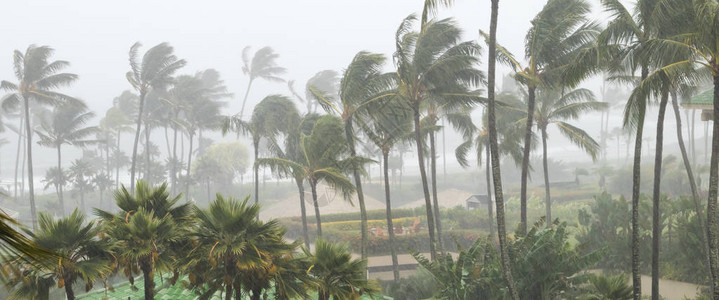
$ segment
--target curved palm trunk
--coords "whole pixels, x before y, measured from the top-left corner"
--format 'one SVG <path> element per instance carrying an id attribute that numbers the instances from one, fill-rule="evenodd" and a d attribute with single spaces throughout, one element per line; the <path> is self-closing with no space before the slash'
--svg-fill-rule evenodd
<path id="1" fill-rule="evenodd" d="M 137 151 L 141 129 L 142 120 L 144 107 L 145 97 L 146 96 L 144 92 L 140 92 L 139 110 L 136 123 L 136 129 L 133 146 L 133 154 L 132 152 L 130 175 L 131 183 L 130 181 L 131 192 L 134 196 L 136 173 Z"/>
<path id="2" fill-rule="evenodd" d="M 244 97 L 239 115 L 240 120 L 242 118 L 248 96 L 254 79 L 251 78 L 248 84 Z"/>
<path id="3" fill-rule="evenodd" d="M 20 123 L 18 127 L 18 135 L 17 148 L 15 164 L 14 177 L 14 199 L 16 203 L 18 200 L 18 173 L 19 167 L 20 157 L 22 142 L 22 138 L 24 134 L 24 128 L 23 123 L 24 119 L 24 115 L 21 115 L 20 119 Z"/>
<path id="4" fill-rule="evenodd" d="M 417 148 L 417 153 L 420 172 L 424 195 L 426 208 L 427 220 L 427 225 L 429 234 L 430 254 L 432 260 L 435 260 L 436 256 L 436 252 L 435 245 L 436 247 L 434 227 L 435 224 L 430 196 L 424 162 L 424 156 L 422 144 L 422 139 L 420 123 L 420 113 L 419 102 L 415 102 L 413 106 L 414 113 L 415 141 Z"/>
<path id="5" fill-rule="evenodd" d="M 512 275 L 510 258 L 509 256 L 505 224 L 504 205 L 499 157 L 495 113 L 495 88 L 496 66 L 496 40 L 497 24 L 499 5 L 499 0 L 491 0 L 490 37 L 489 45 L 488 74 L 488 118 L 491 159 L 492 172 L 495 192 L 495 203 L 497 215 L 497 229 L 498 233 L 503 274 L 507 283 L 508 293 L 512 300 L 518 300 L 519 298 Z"/>
<path id="6" fill-rule="evenodd" d="M 536 87 L 530 86 L 528 89 L 528 96 L 527 119 L 525 133 L 525 137 L 523 153 L 523 157 L 521 171 L 520 203 L 520 234 L 525 235 L 527 232 L 527 184 L 529 169 L 529 163 L 531 151 L 531 142 L 533 121 L 536 98 Z"/>
<path id="7" fill-rule="evenodd" d="M 430 169 L 431 175 L 432 193 L 434 214 L 435 218 L 436 230 L 436 238 L 438 244 L 441 250 L 443 246 L 441 235 L 442 237 L 441 217 L 439 208 L 437 192 L 436 169 L 436 154 L 435 135 L 434 131 L 429 134 L 430 146 Z"/>
<path id="8" fill-rule="evenodd" d="M 37 211 L 35 202 L 34 191 L 33 167 L 32 150 L 32 133 L 29 110 L 29 105 L 28 98 L 23 94 L 24 102 L 25 120 L 27 139 L 27 160 L 28 174 L 29 196 L 30 203 L 31 209 L 31 216 L 32 222 L 33 232 L 37 232 Z"/>
<path id="9" fill-rule="evenodd" d="M 686 170 L 692 193 L 692 198 L 698 221 L 702 232 L 701 239 L 706 254 L 705 257 L 708 274 L 711 274 L 709 259 L 709 250 L 707 242 L 707 235 L 705 223 L 702 214 L 698 191 L 694 175 L 692 169 L 692 164 L 690 164 L 687 149 L 686 149 L 682 134 L 682 125 L 676 91 L 671 94 L 672 105 L 674 112 L 676 123 L 677 135 L 678 143 L 680 148 L 683 161 Z M 711 284 L 710 288 L 714 288 Z"/>
<path id="10" fill-rule="evenodd" d="M 362 186 L 361 177 L 358 168 L 353 168 L 353 173 L 360 210 L 361 222 L 361 258 L 366 260 L 367 254 L 367 250 L 368 238 L 367 234 L 368 230 L 367 225 L 367 215 Z M 345 122 L 345 136 L 349 145 L 350 155 L 353 159 L 356 155 L 354 137 L 353 132 L 352 117 L 349 117 Z"/>
<path id="11" fill-rule="evenodd" d="M 669 96 L 668 91 L 662 91 L 658 116 L 657 123 L 655 154 L 654 181 L 653 190 L 653 197 L 652 240 L 652 300 L 659 300 L 659 258 L 661 233 L 660 206 L 660 188 L 662 167 L 663 149 L 663 139 L 664 119 Z"/>
<path id="12" fill-rule="evenodd" d="M 298 188 L 300 200 L 301 215 L 303 230 L 304 243 L 306 248 L 309 249 L 309 244 L 310 242 L 308 234 L 307 217 L 306 213 L 305 196 L 304 186 L 302 178 L 296 178 L 296 183 Z"/>
<path id="13" fill-rule="evenodd" d="M 60 210 L 61 216 L 65 217 L 65 210 L 63 192 L 63 185 L 59 183 L 58 188 L 58 199 L 60 206 Z M 61 155 L 61 146 L 59 143 L 56 148 L 57 150 L 58 167 L 59 175 L 63 177 L 61 177 L 61 183 L 64 176 L 62 172 Z"/>
<path id="14" fill-rule="evenodd" d="M 641 157 L 643 130 L 645 119 L 645 112 L 643 108 L 638 117 L 637 124 L 637 130 L 635 138 L 634 157 L 633 162 L 632 179 L 633 183 L 632 190 L 632 235 L 631 239 L 632 257 L 632 270 L 633 296 L 634 300 L 641 300 L 641 270 L 639 252 L 640 243 L 639 240 L 639 205 L 641 173 Z M 648 75 L 648 67 L 642 66 L 641 77 L 642 82 Z"/>
<path id="15" fill-rule="evenodd" d="M 491 180 L 491 170 L 490 166 L 491 162 L 491 153 L 490 148 L 488 145 L 486 148 L 486 161 L 485 165 L 486 171 L 486 185 L 488 201 L 488 217 L 489 225 L 490 239 L 493 243 L 495 242 L 494 235 L 494 220 L 492 204 Z"/>
<path id="16" fill-rule="evenodd" d="M 154 290 L 155 286 L 153 273 L 152 270 L 152 264 L 149 257 L 145 257 L 140 260 L 140 268 L 143 274 L 144 288 L 144 294 L 145 300 L 154 300 Z"/>
<path id="17" fill-rule="evenodd" d="M 708 192 L 707 215 L 707 232 L 709 243 L 710 255 L 711 277 L 713 288 L 713 299 L 719 299 L 719 237 L 717 231 L 719 224 L 717 206 L 717 198 L 719 190 L 719 75 L 715 75 L 713 79 L 714 87 L 713 103 L 712 140 L 710 166 L 710 175 Z"/>
<path id="18" fill-rule="evenodd" d="M 322 236 L 321 219 L 319 207 L 317 199 L 317 193 L 316 189 L 317 181 L 314 179 L 310 179 L 311 193 L 312 191 L 313 202 L 315 213 L 317 225 L 317 234 L 318 238 L 321 238 Z"/>
<path id="19" fill-rule="evenodd" d="M 545 190 L 545 194 L 546 226 L 547 228 L 551 227 L 552 222 L 551 209 L 551 202 L 550 187 L 548 169 L 547 139 L 547 135 L 546 126 L 541 129 L 542 136 L 543 156 L 543 167 Z"/>
<path id="20" fill-rule="evenodd" d="M 389 240 L 391 255 L 393 271 L 394 281 L 398 282 L 400 278 L 398 267 L 398 261 L 396 252 L 395 248 L 395 244 L 394 240 L 395 236 L 392 217 L 391 203 L 390 190 L 390 183 L 388 175 L 389 174 L 388 157 L 389 151 L 383 151 L 384 182 L 385 186 L 386 213 L 387 223 L 387 229 L 389 236 Z"/>

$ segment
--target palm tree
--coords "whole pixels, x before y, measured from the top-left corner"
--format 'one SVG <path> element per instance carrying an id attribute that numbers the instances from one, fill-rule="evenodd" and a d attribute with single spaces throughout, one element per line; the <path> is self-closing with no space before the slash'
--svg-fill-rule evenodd
<path id="1" fill-rule="evenodd" d="M 171 270 L 177 272 L 172 263 L 178 258 L 178 253 L 185 249 L 183 243 L 188 241 L 185 237 L 189 225 L 190 203 L 178 204 L 180 196 L 170 198 L 166 183 L 156 187 L 150 186 L 141 180 L 137 182 L 134 197 L 123 185 L 120 190 L 116 191 L 114 196 L 116 204 L 120 211 L 116 214 L 96 208 L 95 213 L 102 219 L 101 223 L 104 230 L 111 239 L 117 243 L 117 249 L 116 253 L 118 267 L 123 269 L 125 275 L 134 283 L 133 274 L 139 269 L 143 275 L 145 299 L 152 300 L 155 294 L 154 271 Z"/>
<path id="2" fill-rule="evenodd" d="M 113 99 L 113 106 L 107 110 L 105 114 L 103 126 L 110 130 L 114 130 L 115 132 L 116 143 L 110 160 L 112 165 L 115 169 L 115 188 L 119 188 L 119 170 L 125 163 L 121 160 L 117 159 L 121 157 L 117 155 L 122 153 L 120 149 L 122 133 L 128 132 L 132 132 L 132 119 L 136 113 L 137 109 L 138 100 L 136 95 L 129 91 L 124 91 L 121 95 Z M 110 174 L 111 170 L 108 170 L 108 174 Z"/>
<path id="3" fill-rule="evenodd" d="M 504 204 L 500 163 L 500 154 L 498 144 L 498 137 L 496 119 L 496 101 L 495 97 L 496 69 L 497 56 L 498 52 L 496 39 L 499 5 L 499 0 L 491 0 L 490 28 L 487 37 L 489 46 L 488 49 L 489 56 L 488 61 L 488 84 L 487 82 L 488 100 L 487 108 L 488 114 L 488 122 L 490 154 L 495 196 L 495 202 L 497 217 L 497 228 L 503 275 L 508 287 L 508 293 L 512 300 L 518 300 L 519 298 L 512 273 L 512 267 L 510 261 L 506 230 Z"/>
<path id="4" fill-rule="evenodd" d="M 66 144 L 78 147 L 83 147 L 96 141 L 89 140 L 88 137 L 100 131 L 97 126 L 89 126 L 85 127 L 85 124 L 95 116 L 93 112 L 88 112 L 84 103 L 75 104 L 69 103 L 55 107 L 51 115 L 47 118 L 43 118 L 40 125 L 41 130 L 36 131 L 39 138 L 38 144 L 43 146 L 56 148 L 57 154 L 57 170 L 62 170 L 62 153 L 61 148 L 63 144 Z M 57 185 L 61 216 L 65 216 L 65 211 L 62 184 Z"/>
<path id="5" fill-rule="evenodd" d="M 323 108 L 329 113 L 334 113 L 340 116 L 344 124 L 345 139 L 348 143 L 349 155 L 353 158 L 357 156 L 354 128 L 355 123 L 361 122 L 367 114 L 367 107 L 377 101 L 387 101 L 395 93 L 394 88 L 396 84 L 395 74 L 382 74 L 382 67 L 386 59 L 383 55 L 370 53 L 362 51 L 356 54 L 352 61 L 345 70 L 342 77 L 336 99 L 329 91 L 320 89 L 328 87 L 316 86 L 310 86 L 309 90 Z M 355 168 L 352 173 L 357 191 L 357 196 L 360 208 L 361 224 L 361 256 L 366 259 L 367 253 L 367 215 L 361 181 L 361 170 Z"/>
<path id="6" fill-rule="evenodd" d="M 80 196 L 80 208 L 83 213 L 85 212 L 85 193 L 93 188 L 94 186 L 92 179 L 95 174 L 95 168 L 93 167 L 91 162 L 86 159 L 81 158 L 73 161 L 68 171 L 67 177 L 72 181 L 76 189 Z"/>
<path id="7" fill-rule="evenodd" d="M 209 276 L 202 278 L 194 275 L 190 280 L 201 287 L 204 283 L 216 280 L 224 285 L 225 299 L 231 299 L 234 291 L 236 299 L 241 297 L 242 281 L 237 279 L 245 277 L 250 273 L 257 275 L 266 275 L 265 272 L 253 272 L 247 270 L 263 270 L 273 262 L 268 258 L 281 252 L 290 252 L 297 247 L 283 242 L 284 229 L 275 221 L 264 222 L 257 220 L 260 209 L 259 204 L 248 204 L 249 196 L 243 202 L 231 198 L 225 199 L 222 195 L 218 194 L 207 210 L 195 209 L 198 220 L 198 228 L 192 233 L 198 244 L 189 255 L 194 258 L 189 262 L 190 268 L 202 268 L 207 266 L 207 257 L 212 268 L 208 268 Z M 261 290 L 253 289 L 252 299 L 260 299 Z M 254 281 L 259 282 L 260 276 L 254 276 Z M 223 283 L 222 277 L 227 278 Z"/>
<path id="8" fill-rule="evenodd" d="M 47 273 L 42 277 L 48 277 L 57 282 L 57 287 L 65 289 L 67 299 L 75 299 L 73 288 L 78 279 L 84 281 L 87 287 L 92 287 L 93 283 L 109 274 L 111 270 L 112 257 L 110 253 L 113 247 L 110 242 L 99 238 L 101 228 L 92 221 L 86 222 L 85 215 L 77 209 L 65 218 L 54 220 L 52 216 L 40 212 L 39 219 L 39 231 L 35 233 L 27 232 L 37 245 L 46 249 L 52 249 L 54 255 L 60 258 L 57 263 L 48 261 L 43 269 L 35 272 Z"/>
<path id="9" fill-rule="evenodd" d="M 267 139 L 270 148 L 275 149 L 279 148 L 276 138 L 280 134 L 289 132 L 291 125 L 297 123 L 292 121 L 292 118 L 296 118 L 299 114 L 293 102 L 287 97 L 280 95 L 271 95 L 266 97 L 254 108 L 252 116 L 249 122 L 242 120 L 240 114 L 225 118 L 222 129 L 224 134 L 230 131 L 249 135 L 251 136 L 254 150 L 254 161 L 257 162 L 259 158 L 260 144 L 262 138 Z M 258 171 L 259 165 L 255 164 L 254 169 L 254 193 L 255 203 L 259 204 L 259 173 Z"/>
<path id="10" fill-rule="evenodd" d="M 256 166 L 269 166 L 276 174 L 291 174 L 299 177 L 308 182 L 311 188 L 317 226 L 317 232 L 318 238 L 322 236 L 321 218 L 319 208 L 317 189 L 318 183 L 323 182 L 341 194 L 345 200 L 349 201 L 356 189 L 343 173 L 357 166 L 364 164 L 367 160 L 359 156 L 347 158 L 347 143 L 344 137 L 344 126 L 339 118 L 331 115 L 325 115 L 318 119 L 313 127 L 310 135 L 301 134 L 297 151 L 304 157 L 298 162 L 285 158 L 263 158 L 256 161 Z"/>
<path id="11" fill-rule="evenodd" d="M 273 82 L 282 82 L 285 80 L 278 76 L 287 72 L 285 68 L 277 66 L 276 61 L 275 61 L 279 56 L 271 47 L 267 46 L 259 49 L 250 60 L 249 56 L 251 48 L 252 47 L 248 46 L 243 49 L 242 57 L 243 61 L 243 65 L 242 69 L 243 73 L 249 76 L 248 84 L 241 108 L 238 118 L 242 119 L 244 110 L 252 84 L 255 79 L 259 78 Z"/>
<path id="12" fill-rule="evenodd" d="M 16 49 L 13 56 L 13 65 L 18 82 L 14 83 L 3 80 L 0 84 L 0 88 L 12 93 L 4 98 L 3 107 L 16 107 L 20 105 L 24 111 L 25 129 L 26 140 L 29 193 L 33 231 L 37 230 L 37 213 L 34 195 L 34 189 L 32 147 L 32 138 L 33 130 L 30 117 L 30 106 L 35 103 L 42 104 L 54 104 L 60 102 L 71 102 L 76 101 L 72 97 L 56 92 L 57 88 L 69 85 L 79 78 L 74 74 L 60 72 L 68 66 L 70 62 L 59 60 L 50 62 L 50 58 L 55 50 L 47 46 L 40 46 L 30 45 L 23 53 Z"/>
<path id="13" fill-rule="evenodd" d="M 308 272 L 316 281 L 316 286 L 318 294 L 318 300 L 341 299 L 355 299 L 364 294 L 371 294 L 378 291 L 377 287 L 373 286 L 366 278 L 366 260 L 360 259 L 353 259 L 346 246 L 329 243 L 322 239 L 318 239 L 315 244 L 314 254 L 307 249 L 303 249 L 305 253 L 310 259 L 312 264 Z"/>
<path id="14" fill-rule="evenodd" d="M 294 88 L 294 80 L 288 80 L 288 87 L 293 96 L 294 96 L 301 102 L 305 103 L 307 109 L 307 113 L 316 113 L 319 100 L 313 94 L 312 90 L 321 91 L 328 95 L 336 95 L 338 91 L 339 75 L 335 70 L 324 70 L 317 73 L 307 81 L 305 88 L 305 96 L 300 95 Z"/>
<path id="15" fill-rule="evenodd" d="M 514 95 L 510 93 L 503 93 L 496 96 L 508 107 L 501 110 L 499 115 L 495 119 L 498 129 L 499 140 L 498 147 L 501 156 L 506 155 L 510 156 L 517 166 L 521 166 L 522 158 L 521 140 L 523 131 L 516 125 L 524 116 L 523 112 L 515 107 L 520 105 L 520 100 Z M 488 120 L 488 111 L 485 111 L 482 117 L 480 126 L 472 125 L 474 129 L 474 136 L 467 136 L 464 142 L 457 147 L 455 151 L 455 155 L 459 164 L 463 167 L 469 167 L 467 156 L 470 152 L 472 147 L 476 148 L 476 158 L 479 166 L 483 163 L 482 156 L 484 151 L 486 161 L 484 161 L 485 171 L 487 197 L 491 200 L 487 203 L 489 226 L 490 240 L 494 241 L 494 234 L 495 234 L 491 192 L 491 157 Z"/>
<path id="16" fill-rule="evenodd" d="M 179 59 L 173 54 L 174 49 L 168 43 L 162 43 L 155 46 L 146 51 L 140 61 L 137 53 L 142 45 L 138 42 L 131 47 L 129 53 L 129 58 L 131 71 L 126 74 L 127 79 L 131 85 L 139 94 L 139 99 L 138 110 L 130 173 L 131 173 L 131 180 L 130 184 L 132 192 L 134 193 L 137 158 L 137 150 L 141 129 L 142 122 L 144 118 L 143 112 L 147 95 L 154 90 L 162 90 L 172 82 L 172 75 L 186 64 L 185 60 Z"/>
<path id="17" fill-rule="evenodd" d="M 577 89 L 566 92 L 560 92 L 550 89 L 540 89 L 538 93 L 538 100 L 534 118 L 538 129 L 541 133 L 543 154 L 543 166 L 545 189 L 545 200 L 546 216 L 547 220 L 552 220 L 551 213 L 551 202 L 548 164 L 547 141 L 548 136 L 547 131 L 549 125 L 555 125 L 561 134 L 590 155 L 592 159 L 596 161 L 601 149 L 599 144 L 588 134 L 583 130 L 564 121 L 567 120 L 575 120 L 579 118 L 581 114 L 605 109 L 607 107 L 606 103 L 596 101 L 592 92 L 586 89 Z M 551 226 L 551 221 L 548 221 L 547 226 Z"/>
<path id="18" fill-rule="evenodd" d="M 478 100 L 477 94 L 468 91 L 470 87 L 479 85 L 482 79 L 482 73 L 473 67 L 478 63 L 479 46 L 473 42 L 460 42 L 461 32 L 452 19 L 434 20 L 423 23 L 420 32 L 411 31 L 416 17 L 411 15 L 402 22 L 396 33 L 396 50 L 394 58 L 397 69 L 398 85 L 398 93 L 414 111 L 415 140 L 425 200 L 428 227 L 430 238 L 430 251 L 434 259 L 436 252 L 435 226 L 436 222 L 433 211 L 424 159 L 425 151 L 420 116 L 424 107 L 433 99 L 440 99 L 444 103 L 448 104 L 447 109 L 460 108 Z"/>
<path id="19" fill-rule="evenodd" d="M 52 167 L 47 170 L 43 182 L 45 182 L 44 190 L 47 190 L 50 186 L 54 187 L 59 199 L 61 199 L 59 195 L 60 191 L 67 183 L 68 176 L 65 171 L 56 167 Z M 61 212 L 62 216 L 64 216 L 64 208 Z M 61 207 L 63 206 L 61 201 L 60 203 Z"/>
<path id="20" fill-rule="evenodd" d="M 411 109 L 399 101 L 392 101 L 373 104 L 370 112 L 371 120 L 368 120 L 362 127 L 365 134 L 380 150 L 382 154 L 382 161 L 384 176 L 384 184 L 386 208 L 387 229 L 389 237 L 390 250 L 391 254 L 394 280 L 398 282 L 400 278 L 399 276 L 398 263 L 394 241 L 395 238 L 391 206 L 389 168 L 389 155 L 394 145 L 411 138 L 412 128 L 412 116 Z"/>

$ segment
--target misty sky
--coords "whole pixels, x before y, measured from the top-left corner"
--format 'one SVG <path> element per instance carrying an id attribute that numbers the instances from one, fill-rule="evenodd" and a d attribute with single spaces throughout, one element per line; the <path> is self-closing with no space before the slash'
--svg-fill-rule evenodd
<path id="1" fill-rule="evenodd" d="M 237 113 L 248 79 L 242 73 L 241 49 L 249 45 L 254 47 L 271 46 L 280 54 L 279 64 L 287 68 L 286 79 L 295 79 L 297 87 L 303 87 L 306 80 L 320 70 L 331 69 L 341 71 L 358 51 L 365 50 L 391 55 L 394 50 L 394 32 L 404 17 L 412 13 L 420 13 L 422 6 L 421 0 L 315 0 L 306 1 L 286 0 L 250 1 L 159 1 L 152 0 L 108 1 L 72 1 L 33 0 L 29 1 L 7 1 L 4 5 L 6 13 L 0 21 L 7 31 L 0 46 L 0 78 L 13 80 L 11 52 L 16 49 L 24 50 L 29 44 L 49 45 L 56 49 L 55 59 L 69 60 L 72 64 L 68 71 L 79 74 L 81 80 L 65 91 L 86 101 L 91 109 L 101 116 L 111 105 L 112 99 L 130 87 L 125 78 L 128 67 L 128 49 L 136 40 L 144 44 L 142 51 L 160 42 L 168 42 L 175 47 L 177 57 L 188 60 L 188 65 L 177 74 L 192 74 L 199 70 L 214 68 L 220 71 L 230 91 L 235 94 L 224 113 Z M 537 0 L 503 0 L 500 5 L 498 40 L 519 57 L 523 56 L 523 40 L 531 20 L 546 2 Z M 453 7 L 442 10 L 440 17 L 453 16 L 464 30 L 465 39 L 478 39 L 477 30 L 489 28 L 489 0 L 457 0 Z M 285 84 L 257 81 L 250 96 L 249 105 L 253 105 L 266 95 L 274 93 L 289 94 Z M 582 119 L 591 133 L 599 122 L 599 116 Z M 572 146 L 554 143 L 554 151 L 578 151 Z M 3 154 L 3 169 L 8 170 L 7 164 L 15 159 Z M 673 132 L 673 117 L 667 117 L 667 131 Z M 602 15 L 597 1 L 592 1 L 598 18 Z M 596 79 L 587 85 L 593 89 L 598 85 Z M 667 143 L 676 140 L 669 135 Z M 563 141 L 555 134 L 557 142 Z"/>

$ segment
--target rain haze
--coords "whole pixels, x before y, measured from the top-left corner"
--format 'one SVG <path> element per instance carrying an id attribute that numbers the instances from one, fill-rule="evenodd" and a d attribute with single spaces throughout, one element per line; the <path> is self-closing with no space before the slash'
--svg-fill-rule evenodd
<path id="1" fill-rule="evenodd" d="M 719 298 L 719 259 L 706 253 L 717 250 L 716 180 L 712 128 L 712 75 L 704 68 L 717 62 L 688 36 L 712 37 L 715 24 L 701 24 L 702 11 L 719 12 L 718 0 L 432 0 L 104 1 L 5 1 L 4 42 L 0 44 L 0 97 L 0 208 L 9 232 L 40 252 L 37 261 L 85 251 L 82 260 L 104 263 L 88 276 L 61 264 L 58 270 L 18 259 L 25 249 L 0 237 L 2 263 L 14 267 L 0 291 L 0 299 L 139 299 L 249 296 L 253 299 L 347 299 L 356 295 L 397 299 L 580 299 L 612 294 L 623 300 L 641 295 L 671 299 Z M 322 287 L 322 274 L 344 267 L 318 264 L 329 254 L 350 254 L 360 281 Z M 99 252 L 52 241 L 53 233 L 72 232 L 71 219 L 91 230 L 85 240 L 107 246 Z M 498 1 L 496 73 L 488 69 L 491 3 Z M 17 75 L 20 60 L 23 73 L 57 60 L 69 62 L 67 66 L 45 68 L 47 81 L 24 82 Z M 126 235 L 140 219 L 172 223 L 166 233 L 157 228 Z M 455 262 L 475 279 L 455 282 L 442 267 Z M 263 60 L 270 73 L 254 76 L 246 61 Z M 305 276 L 287 277 L 295 286 L 285 286 L 269 266 Z M 635 149 L 637 122 L 644 122 L 639 151 Z M 487 93 L 490 75 L 496 79 L 494 96 Z M 398 30 L 412 13 L 416 17 L 405 30 Z M 540 267 L 519 259 L 535 255 Z M 611 282 L 614 294 L 602 290 L 602 282 Z M 637 5 L 649 7 L 650 17 L 635 9 Z M 258 255 L 241 254 L 248 244 Z M 477 275 L 470 265 L 486 265 Z M 27 278 L 46 284 L 31 287 Z M 644 60 L 648 76 L 640 78 Z M 230 261 L 236 266 L 213 269 Z M 430 4 L 427 21 L 420 18 Z M 33 143 L 26 144 L 30 127 Z"/>

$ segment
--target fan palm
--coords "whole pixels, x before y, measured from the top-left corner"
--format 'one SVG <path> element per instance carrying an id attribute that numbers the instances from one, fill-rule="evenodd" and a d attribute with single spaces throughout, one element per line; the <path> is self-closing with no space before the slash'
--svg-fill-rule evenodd
<path id="1" fill-rule="evenodd" d="M 327 242 L 322 239 L 318 239 L 315 244 L 314 253 L 310 253 L 308 249 L 304 249 L 306 257 L 308 256 L 312 264 L 307 272 L 316 280 L 318 296 L 318 300 L 341 299 L 350 299 L 357 298 L 364 294 L 371 294 L 378 291 L 377 287 L 373 286 L 371 282 L 366 279 L 366 260 L 360 259 L 353 259 L 346 246 Z"/>
<path id="2" fill-rule="evenodd" d="M 233 131 L 251 136 L 254 150 L 254 161 L 257 162 L 259 158 L 260 144 L 262 138 L 268 139 L 268 147 L 273 151 L 279 148 L 277 140 L 277 136 L 281 134 L 285 134 L 291 129 L 291 125 L 297 123 L 291 120 L 296 119 L 299 115 L 293 102 L 287 97 L 280 95 L 271 95 L 266 97 L 254 108 L 252 116 L 249 122 L 242 120 L 240 114 L 225 118 L 222 127 L 223 134 Z M 259 173 L 258 171 L 259 165 L 255 163 L 254 169 L 254 193 L 255 203 L 259 204 Z"/>
<path id="3" fill-rule="evenodd" d="M 597 102 L 592 92 L 586 89 L 577 89 L 566 92 L 560 92 L 550 89 L 540 89 L 538 93 L 538 100 L 534 118 L 538 129 L 541 133 L 543 158 L 543 166 L 545 189 L 545 202 L 546 216 L 547 220 L 552 220 L 551 213 L 551 202 L 548 164 L 547 141 L 548 137 L 547 130 L 550 125 L 555 125 L 561 134 L 590 155 L 593 160 L 596 160 L 600 152 L 600 146 L 590 135 L 580 128 L 565 122 L 565 120 L 576 120 L 583 114 L 605 109 L 607 106 L 605 102 Z"/>
<path id="4" fill-rule="evenodd" d="M 282 82 L 285 80 L 278 76 L 286 72 L 285 68 L 277 66 L 276 60 L 279 56 L 271 47 L 267 46 L 262 48 L 255 52 L 254 56 L 250 59 L 249 54 L 252 47 L 248 46 L 243 49 L 242 57 L 243 61 L 243 65 L 242 69 L 243 73 L 249 76 L 248 84 L 241 108 L 237 118 L 242 119 L 245 107 L 253 81 L 258 78 L 273 82 Z"/>
<path id="5" fill-rule="evenodd" d="M 331 115 L 325 115 L 317 120 L 312 129 L 310 135 L 301 134 L 297 151 L 302 154 L 302 159 L 295 161 L 285 158 L 263 158 L 256 161 L 256 166 L 267 166 L 279 174 L 292 174 L 292 176 L 302 177 L 310 185 L 317 224 L 317 236 L 322 237 L 321 219 L 317 194 L 318 183 L 323 182 L 340 193 L 348 202 L 356 189 L 343 173 L 350 170 L 353 166 L 364 164 L 367 160 L 359 156 L 347 158 L 347 143 L 344 137 L 344 126 L 339 118 Z"/>
<path id="6" fill-rule="evenodd" d="M 470 87 L 480 85 L 483 76 L 480 71 L 474 68 L 478 62 L 479 46 L 473 42 L 460 42 L 461 32 L 452 19 L 434 20 L 423 23 L 420 32 L 411 31 L 416 17 L 412 15 L 404 19 L 396 33 L 396 50 L 394 58 L 397 69 L 398 87 L 398 93 L 401 97 L 414 111 L 415 140 L 425 201 L 432 257 L 436 255 L 435 218 L 433 211 L 424 159 L 423 136 L 421 130 L 421 115 L 428 102 L 439 101 L 447 104 L 446 109 L 451 110 L 460 108 L 478 100 L 477 94 L 468 91 Z"/>
<path id="7" fill-rule="evenodd" d="M 190 220 L 190 204 L 177 204 L 181 196 L 170 198 L 166 183 L 153 188 L 140 179 L 137 183 L 134 196 L 123 186 L 115 192 L 114 198 L 120 211 L 116 214 L 95 208 L 95 212 L 102 220 L 103 229 L 111 239 L 117 243 L 117 254 L 118 266 L 122 268 L 125 276 L 129 278 L 130 282 L 134 283 L 134 273 L 139 269 L 143 275 L 145 299 L 152 300 L 155 294 L 154 271 L 171 270 L 177 272 L 173 265 L 187 240 L 185 236 Z"/>
<path id="8" fill-rule="evenodd" d="M 42 104 L 56 104 L 60 102 L 75 102 L 73 98 L 64 94 L 56 92 L 57 88 L 69 85 L 78 79 L 77 75 L 70 73 L 65 73 L 61 71 L 69 66 L 69 62 L 60 60 L 56 61 L 50 61 L 54 50 L 47 46 L 39 46 L 31 45 L 26 49 L 25 53 L 15 50 L 13 56 L 13 66 L 18 82 L 14 83 L 7 81 L 0 82 L 0 88 L 11 93 L 3 99 L 3 108 L 20 106 L 24 112 L 25 130 L 26 137 L 29 196 L 33 230 L 37 230 L 37 213 L 34 194 L 32 143 L 33 128 L 31 124 L 30 113 L 30 106 L 35 103 Z"/>
<path id="9" fill-rule="evenodd" d="M 88 112 L 84 103 L 73 104 L 71 103 L 55 107 L 50 116 L 42 120 L 40 126 L 41 130 L 37 131 L 39 139 L 38 144 L 43 146 L 56 148 L 57 154 L 57 170 L 62 170 L 62 153 L 61 148 L 63 144 L 66 144 L 79 147 L 83 147 L 95 141 L 87 138 L 100 131 L 97 126 L 86 126 L 84 125 L 94 117 L 94 113 Z M 65 216 L 65 211 L 62 185 L 57 185 L 61 216 Z"/>
<path id="10" fill-rule="evenodd" d="M 168 86 L 172 81 L 172 75 L 187 63 L 183 60 L 177 58 L 173 53 L 173 49 L 168 43 L 161 43 L 147 50 L 140 60 L 138 56 L 139 49 L 142 45 L 138 42 L 131 47 L 129 53 L 129 59 L 131 71 L 126 74 L 127 79 L 131 85 L 139 94 L 139 100 L 136 126 L 131 165 L 131 180 L 130 185 L 133 192 L 135 187 L 135 181 L 137 158 L 137 150 L 141 129 L 142 122 L 144 118 L 143 112 L 147 95 L 154 90 L 161 90 Z"/>
<path id="11" fill-rule="evenodd" d="M 323 86 L 310 86 L 309 88 L 313 96 L 328 113 L 334 113 L 340 116 L 344 124 L 345 139 L 348 143 L 349 155 L 353 158 L 357 156 L 354 129 L 355 123 L 360 122 L 367 114 L 367 107 L 378 101 L 388 101 L 395 92 L 394 89 L 396 82 L 394 74 L 382 74 L 382 67 L 386 59 L 383 55 L 370 53 L 362 51 L 356 54 L 352 61 L 344 71 L 340 84 L 336 100 L 329 91 L 321 90 Z M 361 181 L 360 170 L 354 169 L 352 173 L 357 191 L 358 202 L 360 207 L 361 223 L 361 256 L 366 259 L 367 253 L 367 215 Z"/>
<path id="12" fill-rule="evenodd" d="M 55 220 L 49 214 L 39 213 L 39 231 L 35 233 L 27 232 L 37 245 L 46 249 L 52 249 L 54 255 L 58 257 L 58 263 L 46 262 L 46 267 L 35 271 L 47 274 L 40 276 L 50 278 L 57 283 L 58 288 L 64 287 L 67 299 L 75 299 L 73 288 L 78 279 L 84 281 L 89 291 L 95 281 L 110 274 L 112 258 L 110 252 L 113 247 L 110 242 L 99 238 L 100 228 L 92 221 L 86 222 L 84 214 L 76 209 L 66 218 Z"/>

